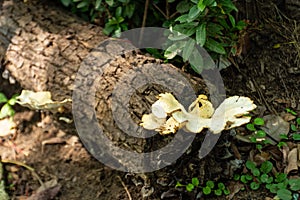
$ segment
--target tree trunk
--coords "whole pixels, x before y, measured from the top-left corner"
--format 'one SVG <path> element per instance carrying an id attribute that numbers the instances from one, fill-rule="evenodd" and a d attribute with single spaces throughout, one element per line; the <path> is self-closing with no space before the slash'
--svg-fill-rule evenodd
<path id="1" fill-rule="evenodd" d="M 72 97 L 76 75 L 83 61 L 92 65 L 92 57 L 84 60 L 91 50 L 107 38 L 102 33 L 102 28 L 83 21 L 57 7 L 49 5 L 40 0 L 29 0 L 25 3 L 17 0 L 8 0 L 1 2 L 0 25 L 0 57 L 2 65 L 20 84 L 23 88 L 36 91 L 50 91 L 54 100 L 61 100 Z M 196 93 L 207 93 L 206 86 L 201 79 L 183 74 L 180 70 L 169 64 L 164 64 L 159 60 L 134 52 L 129 52 L 107 64 L 111 66 L 105 71 L 101 72 L 102 76 L 99 82 L 93 80 L 100 78 L 83 71 L 78 77 L 83 86 L 88 81 L 92 80 L 91 85 L 96 87 L 96 100 L 91 110 L 84 99 L 89 99 L 89 90 L 77 84 L 77 90 L 85 89 L 78 97 L 79 102 L 75 102 L 75 106 L 79 108 L 74 112 L 81 123 L 77 124 L 79 128 L 87 130 L 87 136 L 81 138 L 85 144 L 94 155 L 101 155 L 105 153 L 99 146 L 101 146 L 99 131 L 88 126 L 91 121 L 96 118 L 107 137 L 117 146 L 123 149 L 137 152 L 150 151 L 164 145 L 170 138 L 160 139 L 161 143 L 156 141 L 159 136 L 149 139 L 134 137 L 123 132 L 137 131 L 129 125 L 121 122 L 123 130 L 115 124 L 113 113 L 120 113 L 121 120 L 131 118 L 136 124 L 140 122 L 142 114 L 148 113 L 151 105 L 155 100 L 155 96 L 162 92 L 170 90 L 158 85 L 151 84 L 138 89 L 130 98 L 129 115 L 123 115 L 122 110 L 129 109 L 123 106 L 118 106 L 112 109 L 112 93 L 121 77 L 131 70 L 135 70 L 144 66 L 148 66 L 160 64 L 162 68 L 160 74 L 166 74 L 161 82 L 171 83 L 182 91 L 186 89 L 184 85 L 179 85 L 177 73 L 182 74 L 190 80 Z M 116 40 L 112 40 L 101 50 L 108 56 L 113 56 L 115 51 L 133 49 L 130 44 L 120 43 Z M 124 164 L 130 168 L 130 163 L 133 158 L 129 156 L 121 161 L 117 159 L 116 163 Z M 108 161 L 114 165 L 114 156 L 118 154 L 111 146 L 108 150 L 115 151 L 113 155 L 107 155 Z M 141 163 L 132 163 L 132 166 L 143 166 L 145 160 L 141 160 Z M 153 77 L 158 76 L 153 72 L 148 73 Z M 126 81 L 123 86 L 131 86 Z M 141 127 L 137 132 L 141 133 Z M 187 138 L 179 138 L 183 141 Z M 93 114 L 94 109 L 96 114 Z"/>

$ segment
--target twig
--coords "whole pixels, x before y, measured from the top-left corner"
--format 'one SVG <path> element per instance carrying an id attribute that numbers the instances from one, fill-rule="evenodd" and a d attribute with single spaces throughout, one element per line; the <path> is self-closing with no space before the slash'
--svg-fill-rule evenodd
<path id="1" fill-rule="evenodd" d="M 126 192 L 129 199 L 130 200 L 132 200 L 132 198 L 130 194 L 128 189 L 125 184 L 122 180 L 120 176 L 117 176 L 119 179 Z"/>
<path id="2" fill-rule="evenodd" d="M 153 3 L 152 5 L 163 15 L 165 19 L 168 19 L 166 14 L 155 4 Z"/>
<path id="3" fill-rule="evenodd" d="M 24 167 L 25 168 L 30 171 L 31 171 L 32 175 L 39 181 L 40 185 L 44 187 L 44 183 L 43 182 L 35 171 L 35 169 L 23 163 L 18 161 L 8 160 L 1 160 L 0 162 L 4 163 L 13 164 Z"/>
<path id="4" fill-rule="evenodd" d="M 139 42 L 139 46 L 140 46 L 143 39 L 144 32 L 144 28 L 146 25 L 147 15 L 149 4 L 149 0 L 146 0 L 145 5 L 143 19 L 142 26 L 140 34 Z"/>

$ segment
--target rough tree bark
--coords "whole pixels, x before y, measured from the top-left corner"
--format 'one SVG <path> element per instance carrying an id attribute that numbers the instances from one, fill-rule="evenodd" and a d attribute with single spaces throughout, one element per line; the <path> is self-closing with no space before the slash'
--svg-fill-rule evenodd
<path id="1" fill-rule="evenodd" d="M 36 91 L 51 91 L 54 100 L 61 100 L 71 97 L 77 72 L 82 62 L 85 58 L 99 43 L 107 38 L 102 33 L 102 28 L 92 25 L 77 18 L 56 7 L 47 4 L 40 0 L 30 0 L 26 2 L 15 0 L 5 0 L 0 2 L 0 58 L 2 67 L 8 70 L 24 89 L 28 89 Z M 146 139 L 129 136 L 117 127 L 113 119 L 111 108 L 111 94 L 119 79 L 131 69 L 136 69 L 144 65 L 151 64 L 161 64 L 162 67 L 162 74 L 167 73 L 173 68 L 179 73 L 183 73 L 170 64 L 162 64 L 160 60 L 142 55 L 137 52 L 132 52 L 120 57 L 107 64 L 111 65 L 108 70 L 103 72 L 103 77 L 98 84 L 96 95 L 96 101 L 94 107 L 96 111 L 96 117 L 92 113 L 88 113 L 83 109 L 78 111 L 82 121 L 82 129 L 86 120 L 97 119 L 108 138 L 112 140 L 116 146 L 119 146 L 124 149 L 140 152 L 157 149 L 160 142 L 153 142 L 158 136 L 151 139 Z M 150 85 L 139 90 L 131 97 L 130 104 L 130 109 L 131 117 L 137 124 L 144 112 L 149 112 L 149 108 L 155 99 L 155 95 L 167 90 L 159 86 L 154 85 Z M 84 142 L 89 146 L 94 146 L 90 150 L 97 154 L 104 154 L 98 148 L 99 143 L 95 142 L 99 139 L 97 130 L 90 129 L 91 132 Z M 196 93 L 207 93 L 206 88 L 204 83 L 201 79 L 183 74 L 191 81 Z M 106 55 L 113 54 L 114 49 L 119 50 L 123 48 L 125 49 L 124 44 L 120 44 L 116 41 L 105 47 Z M 165 81 L 175 83 L 181 90 L 185 90 L 184 85 L 180 86 L 174 73 L 173 78 L 167 77 Z M 81 75 L 83 84 L 87 79 L 90 74 Z M 166 141 L 162 140 L 161 146 L 164 146 Z M 86 106 L 76 105 L 82 109 Z M 117 109 L 126 109 L 121 107 L 117 107 Z M 130 159 L 122 162 L 130 162 Z"/>

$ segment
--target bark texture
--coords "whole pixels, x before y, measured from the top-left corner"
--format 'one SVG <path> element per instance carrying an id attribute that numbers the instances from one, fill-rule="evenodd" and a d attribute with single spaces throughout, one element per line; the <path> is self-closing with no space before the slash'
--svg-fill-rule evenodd
<path id="1" fill-rule="evenodd" d="M 162 64 L 160 60 L 140 54 L 136 51 L 125 53 L 125 50 L 134 49 L 132 45 L 114 40 L 101 47 L 96 46 L 107 38 L 102 33 L 102 29 L 81 20 L 57 8 L 39 1 L 30 0 L 26 2 L 14 0 L 1 1 L 0 24 L 0 51 L 2 67 L 6 68 L 16 80 L 20 83 L 23 88 L 38 91 L 51 91 L 54 100 L 60 100 L 71 97 L 74 88 L 79 91 L 76 97 L 78 101 L 74 104 L 79 109 L 74 112 L 78 118 L 80 128 L 86 131 L 87 136 L 82 138 L 85 145 L 89 147 L 89 151 L 102 156 L 106 150 L 114 153 L 107 156 L 107 161 L 113 164 L 117 163 L 122 165 L 144 167 L 144 158 L 139 164 L 131 161 L 137 159 L 129 156 L 125 159 L 113 146 L 126 150 L 141 153 L 141 152 L 155 150 L 165 145 L 173 136 L 161 138 L 157 135 L 149 139 L 134 137 L 126 133 L 131 132 L 144 133 L 137 125 L 140 121 L 142 114 L 148 113 L 151 104 L 156 100 L 155 95 L 167 91 L 172 92 L 172 88 L 165 88 L 159 85 L 149 84 L 139 88 L 133 88 L 135 92 L 130 96 L 129 104 L 122 104 L 122 98 L 129 98 L 118 89 L 115 95 L 119 95 L 115 101 L 121 101 L 114 108 L 112 104 L 113 91 L 120 83 L 123 88 L 132 87 L 130 80 L 138 79 L 142 81 L 148 79 L 151 83 L 151 79 L 159 76 L 153 71 L 141 71 L 157 64 L 161 67 L 159 83 L 169 83 L 177 87 L 177 91 L 186 91 L 185 84 L 180 83 L 176 74 L 181 74 L 190 80 L 196 93 L 208 93 L 205 84 L 201 79 L 183 74 L 180 70 L 169 64 Z M 104 133 L 113 142 L 105 151 L 99 147 L 102 139 L 98 129 L 88 126 L 96 119 Z M 126 83 L 126 74 L 131 70 L 139 71 L 143 74 L 148 73 L 148 77 L 134 75 Z M 90 68 L 77 73 L 82 62 Z M 114 113 L 120 113 L 119 122 L 122 127 L 115 123 Z M 108 57 L 112 58 L 115 53 L 124 51 L 123 55 L 110 59 L 105 63 Z M 126 119 L 134 121 L 135 125 L 126 124 Z M 174 145 L 181 143 L 186 139 L 182 137 Z M 195 97 L 186 97 L 190 103 Z M 94 90 L 96 94 L 91 96 L 90 90 Z M 99 60 L 99 52 L 104 58 Z M 75 77 L 78 84 L 74 86 Z M 146 159 L 152 160 L 151 156 Z M 174 149 L 181 149 L 175 146 Z M 104 70 L 103 66 L 108 66 Z M 117 160 L 112 157 L 117 156 Z M 92 100 L 95 95 L 95 101 Z"/>

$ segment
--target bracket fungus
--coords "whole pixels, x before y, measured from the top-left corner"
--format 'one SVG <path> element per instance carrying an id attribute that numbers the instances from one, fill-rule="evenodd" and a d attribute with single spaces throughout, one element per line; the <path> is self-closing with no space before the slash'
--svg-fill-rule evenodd
<path id="1" fill-rule="evenodd" d="M 212 103 L 209 101 L 207 96 L 202 94 L 189 106 L 188 111 L 185 110 L 184 106 L 179 103 L 171 93 L 162 93 L 164 94 L 159 94 L 158 99 L 152 106 L 150 114 L 143 115 L 140 125 L 146 129 L 158 131 L 161 135 L 175 133 L 178 129 L 183 128 L 188 131 L 194 133 L 200 133 L 204 128 L 208 128 L 212 133 L 217 134 L 224 130 L 226 130 L 243 125 L 250 121 L 251 117 L 246 115 L 257 107 L 249 97 L 235 96 L 227 98 L 214 110 Z"/>

